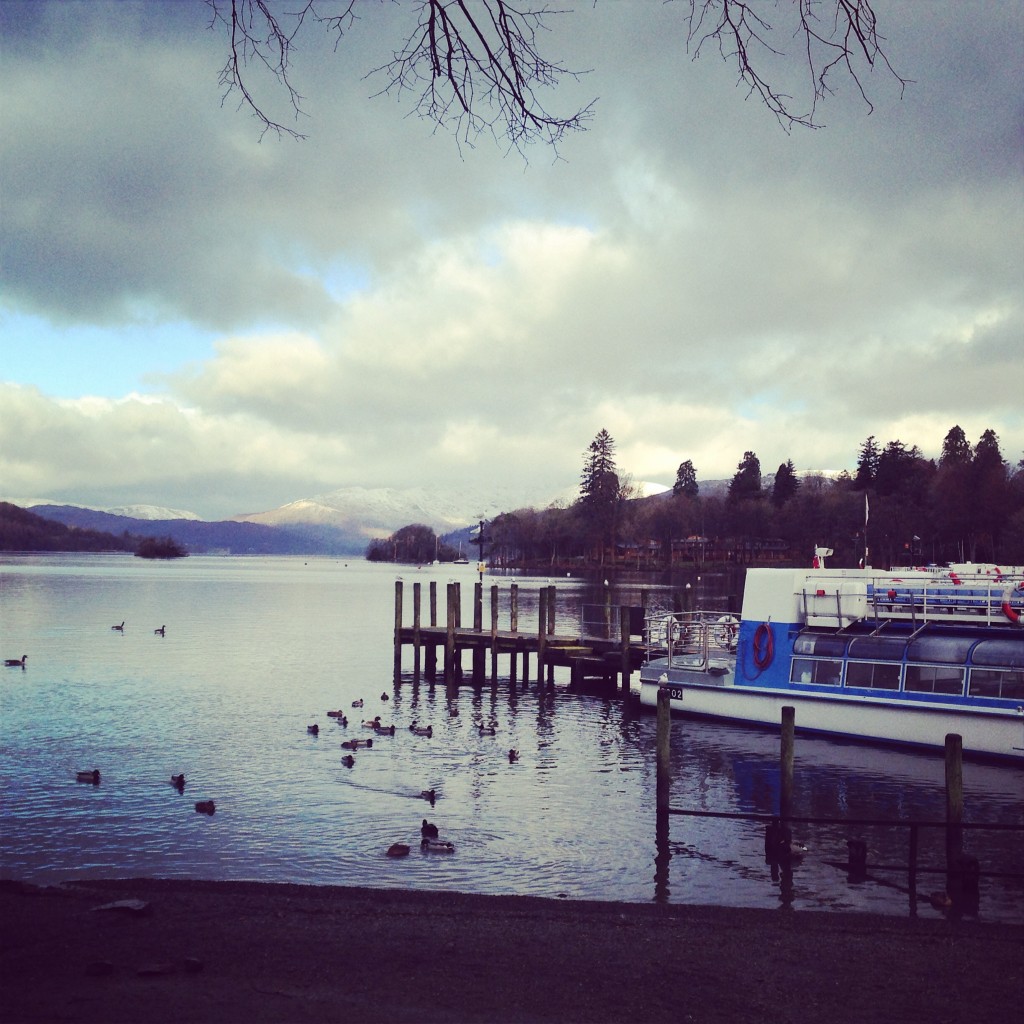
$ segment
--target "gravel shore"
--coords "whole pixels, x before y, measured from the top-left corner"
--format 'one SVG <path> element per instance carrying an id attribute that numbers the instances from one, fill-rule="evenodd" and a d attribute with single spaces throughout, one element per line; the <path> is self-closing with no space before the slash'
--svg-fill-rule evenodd
<path id="1" fill-rule="evenodd" d="M 306 1022 L 353 1021 L 486 1022 L 801 1022 L 967 1022 L 1016 1020 L 1024 990 L 1024 927 L 959 921 L 670 905 L 641 905 L 389 890 L 219 882 L 116 880 L 45 889 L 12 882 L 0 883 L 0 1019 L 6 1024 L 25 1022 Z"/>

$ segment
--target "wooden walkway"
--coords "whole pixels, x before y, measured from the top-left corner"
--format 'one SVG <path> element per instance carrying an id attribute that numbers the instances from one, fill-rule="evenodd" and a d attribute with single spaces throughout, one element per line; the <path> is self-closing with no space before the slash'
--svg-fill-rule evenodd
<path id="1" fill-rule="evenodd" d="M 430 581 L 427 621 L 423 621 L 421 583 L 413 583 L 412 625 L 403 622 L 404 583 L 398 579 L 395 592 L 394 675 L 396 682 L 401 679 L 403 646 L 413 646 L 414 678 L 438 679 L 438 655 L 443 656 L 441 677 L 447 685 L 456 685 L 466 679 L 462 664 L 462 651 L 471 651 L 470 681 L 476 685 L 499 679 L 499 655 L 509 657 L 509 681 L 530 682 L 530 661 L 533 656 L 537 684 L 552 683 L 554 666 L 569 667 L 573 686 L 588 680 L 602 680 L 611 691 L 620 679 L 622 694 L 628 697 L 631 673 L 642 663 L 644 652 L 641 636 L 631 633 L 631 622 L 635 625 L 630 608 L 609 609 L 608 636 L 555 633 L 555 586 L 540 588 L 536 629 L 527 633 L 518 629 L 518 584 L 511 585 L 508 628 L 499 628 L 499 587 L 493 584 L 490 589 L 490 623 L 484 627 L 483 582 L 474 583 L 472 627 L 462 626 L 460 583 L 448 583 L 445 623 L 438 622 L 437 582 Z"/>

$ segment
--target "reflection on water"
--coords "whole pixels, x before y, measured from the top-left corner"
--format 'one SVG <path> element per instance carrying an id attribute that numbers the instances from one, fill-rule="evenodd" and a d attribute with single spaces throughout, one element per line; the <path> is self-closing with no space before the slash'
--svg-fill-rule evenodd
<path id="1" fill-rule="evenodd" d="M 120 555 L 7 558 L 0 569 L 0 656 L 29 655 L 26 670 L 6 668 L 0 679 L 1 874 L 40 881 L 116 875 L 240 879 L 423 888 L 581 898 L 907 912 L 906 877 L 895 873 L 856 885 L 828 861 L 845 861 L 849 828 L 829 825 L 801 837 L 812 849 L 790 878 L 775 877 L 763 859 L 763 826 L 753 822 L 677 817 L 655 832 L 654 717 L 618 701 L 568 694 L 559 675 L 555 692 L 507 682 L 454 691 L 413 678 L 409 651 L 401 684 L 392 683 L 393 569 L 360 561 L 196 557 L 161 565 Z M 944 811 L 942 759 L 797 737 L 795 813 L 799 816 L 942 818 Z M 777 804 L 778 737 L 765 731 L 674 720 L 672 727 L 673 807 L 771 813 Z M 1022 779 L 1016 769 L 967 764 L 964 770 L 967 820 L 1024 823 Z M 534 628 L 538 584 L 558 582 L 560 628 L 569 629 L 583 603 L 603 600 L 603 590 L 572 581 L 520 580 L 520 628 Z M 980 916 L 1020 921 L 1024 903 L 1020 882 L 984 880 Z M 906 863 L 906 835 L 873 828 L 865 834 L 873 863 Z M 1021 840 L 985 837 L 982 869 L 1020 870 Z M 343 764 L 342 739 L 372 736 L 360 723 L 377 715 L 397 728 Z M 406 582 L 462 579 L 465 602 L 476 578 L 471 568 L 402 569 Z M 425 816 L 457 847 L 454 857 L 419 852 L 419 826 Z M 941 837 L 922 835 L 920 863 L 941 864 Z M 410 857 L 391 861 L 383 853 L 396 840 L 414 845 Z M 76 771 L 101 769 L 99 786 L 76 782 Z M 215 815 L 196 814 L 194 802 L 213 799 Z M 409 732 L 413 721 L 434 728 L 430 738 Z M 335 708 L 349 714 L 347 730 L 326 712 Z M 177 772 L 187 776 L 184 794 L 169 784 Z M 419 794 L 436 790 L 433 808 Z M 499 579 L 503 603 L 511 580 Z"/>

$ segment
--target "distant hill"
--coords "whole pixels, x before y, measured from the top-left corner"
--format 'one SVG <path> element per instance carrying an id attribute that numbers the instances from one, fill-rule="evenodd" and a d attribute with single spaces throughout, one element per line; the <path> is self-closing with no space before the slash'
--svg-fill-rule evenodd
<path id="1" fill-rule="evenodd" d="M 0 502 L 0 550 L 13 552 L 54 551 L 81 551 L 88 552 L 111 551 L 133 551 L 135 547 L 133 538 L 114 535 L 110 533 L 61 523 L 33 513 L 7 502 Z"/>

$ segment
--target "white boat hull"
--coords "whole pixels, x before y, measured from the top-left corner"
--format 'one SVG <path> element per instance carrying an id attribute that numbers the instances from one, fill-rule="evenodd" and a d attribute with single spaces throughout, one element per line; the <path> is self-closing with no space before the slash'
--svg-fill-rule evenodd
<path id="1" fill-rule="evenodd" d="M 1024 707 L 1013 713 L 992 709 L 958 707 L 887 698 L 884 702 L 856 695 L 823 695 L 776 689 L 696 682 L 676 678 L 661 684 L 659 666 L 653 661 L 641 672 L 640 703 L 654 708 L 662 684 L 669 690 L 671 711 L 682 714 L 778 727 L 783 706 L 794 706 L 797 729 L 868 741 L 931 748 L 943 748 L 946 734 L 960 734 L 965 754 L 1020 761 L 1024 765 Z"/>

